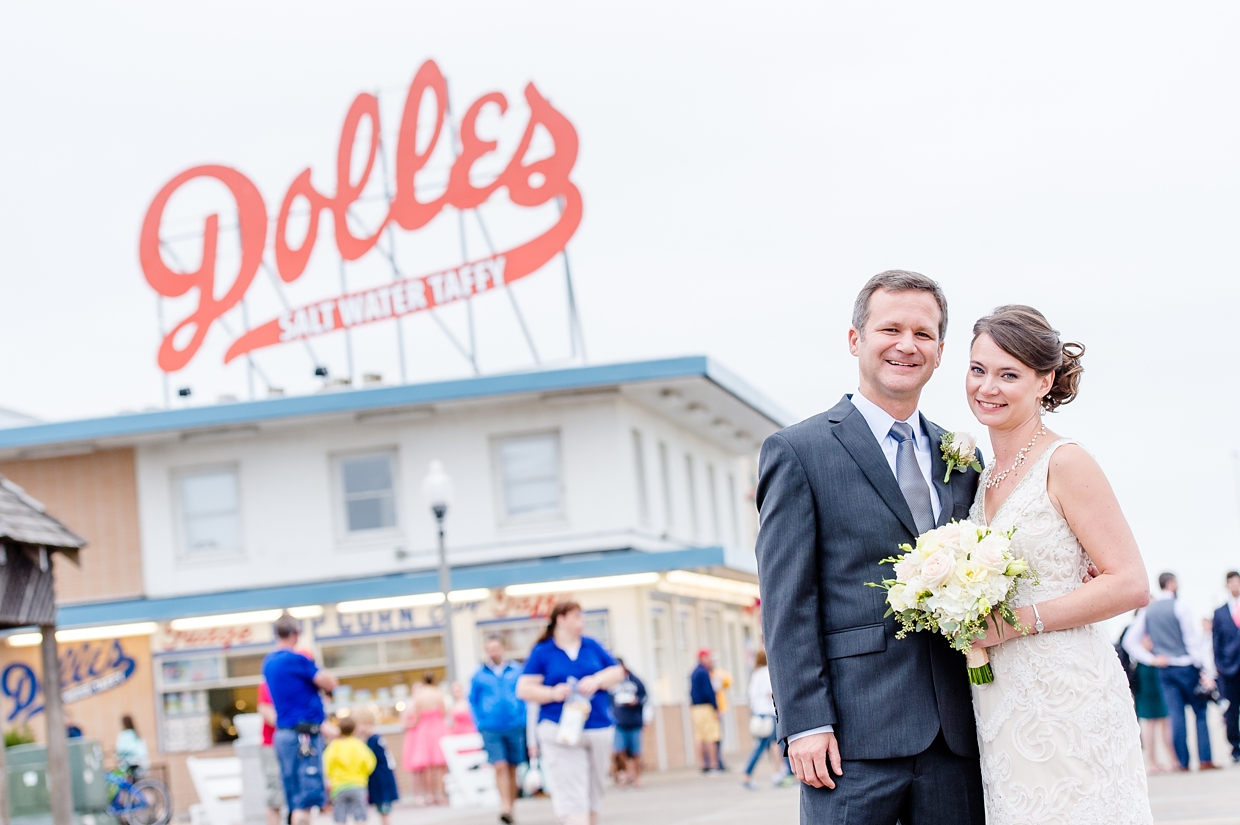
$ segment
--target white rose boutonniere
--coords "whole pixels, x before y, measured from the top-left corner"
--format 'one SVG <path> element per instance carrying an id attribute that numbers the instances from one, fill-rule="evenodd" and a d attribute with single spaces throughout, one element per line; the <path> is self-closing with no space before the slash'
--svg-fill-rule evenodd
<path id="1" fill-rule="evenodd" d="M 943 483 L 949 483 L 952 470 L 963 472 L 971 468 L 981 473 L 982 468 L 976 457 L 976 439 L 972 434 L 964 432 L 946 432 L 942 437 L 940 446 L 942 454 L 947 466 L 947 472 Z"/>

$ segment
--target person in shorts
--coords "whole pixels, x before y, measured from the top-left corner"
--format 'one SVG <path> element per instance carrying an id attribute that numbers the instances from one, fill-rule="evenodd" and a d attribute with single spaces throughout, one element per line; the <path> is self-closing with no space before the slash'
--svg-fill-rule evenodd
<path id="1" fill-rule="evenodd" d="M 393 802 L 400 799 L 395 774 L 395 762 L 384 744 L 381 736 L 374 732 L 374 716 L 368 711 L 359 711 L 354 716 L 356 723 L 356 735 L 359 740 L 365 741 L 376 759 L 375 767 L 370 774 L 367 787 L 370 805 L 374 805 L 380 816 L 381 825 L 390 825 L 390 815 Z"/>
<path id="2" fill-rule="evenodd" d="M 351 716 L 345 716 L 337 722 L 340 735 L 327 745 L 323 754 L 324 772 L 330 785 L 334 821 L 343 825 L 351 820 L 359 823 L 367 821 L 367 792 L 369 779 L 377 764 L 377 760 L 371 749 L 353 734 L 357 725 Z"/>
<path id="3" fill-rule="evenodd" d="M 325 806 L 326 798 L 322 768 L 323 739 L 320 728 L 326 716 L 318 690 L 333 691 L 339 683 L 331 672 L 317 667 L 315 662 L 296 650 L 301 624 L 286 612 L 274 623 L 278 647 L 263 659 L 262 672 L 276 712 L 276 729 L 273 744 L 280 767 L 286 803 L 290 810 L 290 825 L 309 825 L 311 809 Z"/>
<path id="4" fill-rule="evenodd" d="M 614 747 L 618 761 L 616 779 L 617 785 L 641 787 L 643 713 L 647 698 L 647 691 L 642 681 L 629 670 L 622 659 L 617 658 L 617 662 L 624 670 L 624 679 L 610 689 L 616 723 L 616 734 Z"/>
<path id="5" fill-rule="evenodd" d="M 484 647 L 486 658 L 472 678 L 469 693 L 469 702 L 478 729 L 483 739 L 489 762 L 494 766 L 501 803 L 500 821 L 506 825 L 513 822 L 513 809 L 517 791 L 517 767 L 527 761 L 533 750 L 527 748 L 526 735 L 527 712 L 525 703 L 516 696 L 516 685 L 522 671 L 520 666 L 506 658 L 504 644 L 497 635 L 486 639 Z"/>
<path id="6" fill-rule="evenodd" d="M 713 663 L 711 650 L 703 649 L 698 652 L 698 665 L 691 674 L 690 681 L 691 720 L 695 739 L 700 745 L 702 761 L 702 770 L 704 774 L 721 770 L 718 755 L 717 743 L 721 741 L 721 729 L 718 704 L 716 694 L 711 677 Z"/>

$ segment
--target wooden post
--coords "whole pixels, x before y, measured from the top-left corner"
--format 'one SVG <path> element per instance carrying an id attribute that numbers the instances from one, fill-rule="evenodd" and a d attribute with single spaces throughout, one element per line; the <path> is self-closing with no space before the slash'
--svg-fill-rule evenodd
<path id="1" fill-rule="evenodd" d="M 51 799 L 53 825 L 73 825 L 73 810 L 74 806 L 68 760 L 67 736 L 63 713 L 58 648 L 55 636 L 55 625 L 40 626 L 41 639 L 44 705 L 47 730 L 47 774 Z"/>
<path id="2" fill-rule="evenodd" d="M 7 777 L 7 764 L 4 743 L 4 730 L 2 720 L 4 715 L 0 714 L 0 825 L 10 825 L 10 808 Z"/>

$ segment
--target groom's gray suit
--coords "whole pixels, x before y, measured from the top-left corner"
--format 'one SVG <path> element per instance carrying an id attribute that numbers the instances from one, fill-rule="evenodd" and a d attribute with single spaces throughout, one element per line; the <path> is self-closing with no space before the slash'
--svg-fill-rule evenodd
<path id="1" fill-rule="evenodd" d="M 865 585 L 892 575 L 892 567 L 878 564 L 919 533 L 912 511 L 871 428 L 847 395 L 832 409 L 768 437 L 761 452 L 757 498 L 761 524 L 757 545 L 763 623 L 780 738 L 833 725 L 844 767 L 834 790 L 801 785 L 802 823 L 890 825 L 984 825 L 977 739 L 965 659 L 938 635 L 922 632 L 896 641 L 894 619 L 886 617 L 885 591 Z M 938 446 L 944 430 L 921 417 L 933 453 L 932 479 L 940 504 L 939 525 L 967 517 L 979 482 L 977 472 L 954 473 L 945 484 L 946 467 Z"/>

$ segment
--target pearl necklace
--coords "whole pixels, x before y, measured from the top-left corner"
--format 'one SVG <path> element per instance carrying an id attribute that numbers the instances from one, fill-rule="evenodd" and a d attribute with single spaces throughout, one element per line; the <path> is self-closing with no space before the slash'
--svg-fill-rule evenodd
<path id="1" fill-rule="evenodd" d="M 996 487 L 1000 484 L 1014 471 L 1025 463 L 1028 453 L 1034 446 L 1039 436 L 1046 433 L 1046 429 L 1043 424 L 1033 436 L 1029 443 L 1019 451 L 1011 467 L 1000 473 L 991 476 L 986 483 L 986 488 L 991 489 Z"/>

